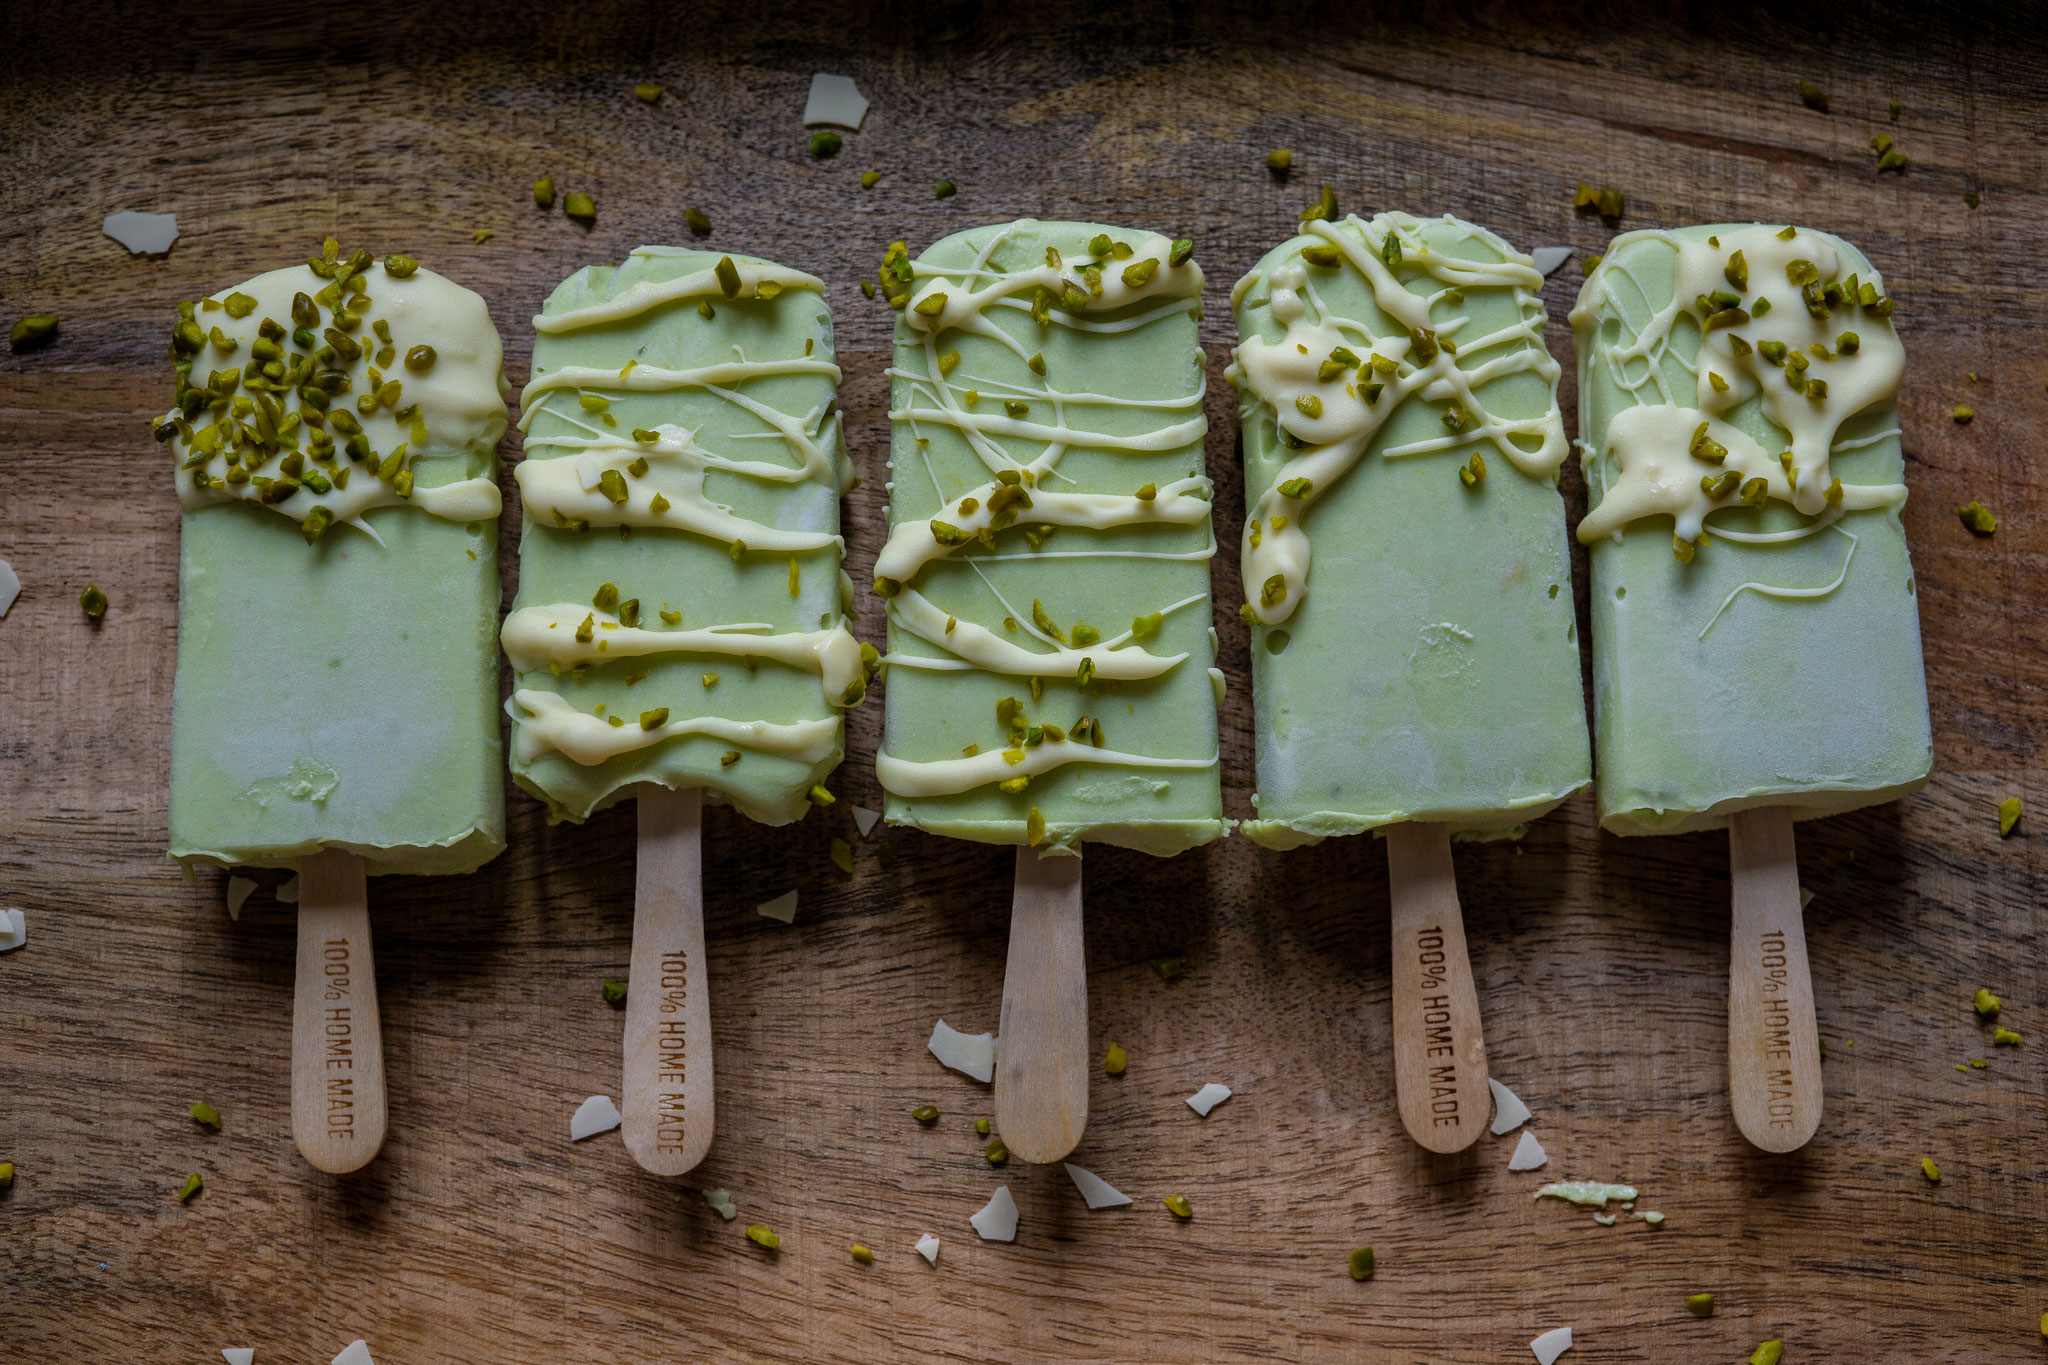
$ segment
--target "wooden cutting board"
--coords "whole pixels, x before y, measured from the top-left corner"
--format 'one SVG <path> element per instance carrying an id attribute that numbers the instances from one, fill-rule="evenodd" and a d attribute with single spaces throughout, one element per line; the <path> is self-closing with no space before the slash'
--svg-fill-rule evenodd
<path id="1" fill-rule="evenodd" d="M 1576 1361 L 1734 1361 L 1774 1337 L 1795 1360 L 2029 1361 L 2045 1344 L 2048 864 L 2033 815 L 2001 842 L 1997 801 L 2033 797 L 2048 703 L 2040 502 L 2048 352 L 2042 285 L 2048 53 L 2040 21 L 1936 2 L 1879 14 L 1755 9 L 1689 25 L 1639 7 L 1609 24 L 1564 4 L 1375 26 L 1359 10 L 954 5 L 936 17 L 813 6 L 510 6 L 166 7 L 12 6 L 0 26 L 0 310 L 63 315 L 54 347 L 0 360 L 0 548 L 26 586 L 0 628 L 0 903 L 27 910 L 31 942 L 0 964 L 0 1247 L 0 1360 L 203 1360 L 245 1344 L 263 1361 L 323 1362 L 358 1335 L 393 1362 L 1059 1360 L 1515 1361 L 1539 1330 L 1573 1325 Z M 1512 1137 L 1429 1159 L 1403 1136 L 1392 1103 L 1384 851 L 1368 838 L 1277 856 L 1238 838 L 1170 861 L 1090 852 L 1088 938 L 1094 1053 L 1122 1042 L 1129 1073 L 1095 1076 L 1083 1163 L 1138 1199 L 1091 1214 L 1059 1169 L 989 1168 L 971 1125 L 992 1097 L 924 1052 L 935 1018 L 975 1032 L 996 1024 L 1011 865 L 1008 852 L 900 834 L 859 841 L 850 882 L 827 859 L 854 803 L 875 806 L 879 702 L 855 714 L 836 807 L 782 832 L 711 814 L 705 856 L 721 1125 L 710 1161 L 683 1187 L 640 1174 L 615 1136 L 569 1143 L 576 1103 L 618 1085 L 620 1020 L 599 994 L 627 965 L 634 826 L 630 809 L 555 830 L 513 792 L 509 851 L 474 877 L 380 884 L 374 915 L 393 1122 L 382 1158 L 352 1178 L 311 1173 L 287 1133 L 292 914 L 264 887 L 232 924 L 218 872 L 186 884 L 164 856 L 178 511 L 145 424 L 171 392 L 163 345 L 175 303 L 309 253 L 322 235 L 412 254 L 487 296 L 523 381 L 533 312 L 563 274 L 645 243 L 684 241 L 686 206 L 710 215 L 712 245 L 761 253 L 826 277 L 842 343 L 849 442 L 865 484 L 847 500 L 851 576 L 863 583 L 883 534 L 889 313 L 854 288 L 888 244 L 1026 214 L 1103 218 L 1195 236 L 1209 279 L 1210 459 L 1226 546 L 1243 514 L 1227 385 L 1228 289 L 1327 181 L 1347 210 L 1457 211 L 1523 243 L 1599 251 L 1609 231 L 1569 205 L 1580 178 L 1626 192 L 1625 227 L 1786 216 L 1854 238 L 1885 271 L 1912 356 L 1902 404 L 1939 771 L 1923 795 L 1799 830 L 1829 1102 L 1813 1145 L 1777 1159 L 1742 1144 L 1725 1101 L 1726 839 L 1621 840 L 1599 833 L 1583 797 L 1515 843 L 1462 848 L 1458 865 L 1493 1070 L 1534 1108 L 1551 1176 L 1629 1180 L 1668 1221 L 1601 1227 L 1505 1170 Z M 1249 816 L 1250 714 L 1237 566 L 1217 557 L 1227 810 Z M 835 160 L 812 160 L 799 114 L 814 70 L 853 74 L 875 107 Z M 98 232 L 105 213 L 175 210 L 183 236 L 167 260 L 133 259 Z M 1023 1209 L 1016 1245 L 979 1243 L 965 1221 L 1002 1184 Z M 596 197 L 593 230 L 533 208 L 531 179 Z M 1571 264 L 1545 290 L 1568 407 Z M 1995 1049 L 1969 1002 L 1986 985 L 2026 1043 Z M 1885 132 L 1912 158 L 1904 175 L 1877 175 L 1868 139 Z M 2001 518 L 1994 539 L 1971 537 L 1954 510 L 1978 498 Z M 1204 1121 L 1181 1102 L 1208 1080 L 1238 1092 Z M 803 904 L 787 928 L 752 907 L 794 885 Z M 75 602 L 89 579 L 113 601 L 96 627 Z M 1346 1254 L 1370 1243 L 1378 1277 L 1351 1281 Z M 1831 114 L 1801 107 L 1800 77 L 1829 90 Z M 728 1224 L 697 1193 L 716 1185 L 740 1207 Z M 186 1117 L 197 1099 L 220 1107 L 219 1135 Z M 910 1249 L 929 1230 L 944 1240 L 936 1268 Z M 754 1221 L 781 1234 L 777 1254 L 743 1238 Z M 1296 151 L 1284 183 L 1262 163 L 1280 145 Z M 1719 1296 L 1712 1321 L 1686 1314 L 1693 1291 Z M 505 517 L 509 599 L 518 519 Z M 1170 982 L 1146 961 L 1185 954 Z"/>

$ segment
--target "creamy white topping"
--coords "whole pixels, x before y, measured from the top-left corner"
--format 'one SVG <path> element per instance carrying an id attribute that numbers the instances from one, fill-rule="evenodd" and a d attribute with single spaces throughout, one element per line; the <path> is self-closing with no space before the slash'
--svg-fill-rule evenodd
<path id="1" fill-rule="evenodd" d="M 1586 462 L 1599 498 L 1577 531 L 1587 544 L 1645 517 L 1671 515 L 1685 558 L 1716 510 L 1779 501 L 1816 520 L 1803 534 L 1823 529 L 1851 511 L 1897 507 L 1907 495 L 1903 484 L 1842 485 L 1829 464 L 1845 421 L 1895 400 L 1905 355 L 1887 312 L 1856 301 L 1864 285 L 1881 299 L 1881 279 L 1844 279 L 1838 241 L 1825 233 L 1751 225 L 1718 232 L 1716 241 L 1664 232 L 1635 232 L 1617 239 L 1582 291 L 1571 317 L 1582 336 L 1594 335 L 1588 365 L 1638 402 L 1610 421 L 1603 447 Z M 1624 256 L 1624 248 L 1647 237 L 1667 243 L 1675 253 L 1671 298 L 1652 308 L 1650 291 Z M 1728 419 L 1753 402 L 1784 439 L 1768 449 Z M 1681 323 L 1700 340 L 1692 359 L 1672 344 Z M 1809 292 L 1843 286 L 1850 298 L 1809 304 Z M 1671 370 L 1683 372 L 1691 383 L 1674 385 Z M 1752 539 L 1749 535 L 1717 531 L 1728 539 Z"/>
<path id="2" fill-rule="evenodd" d="M 633 719 L 614 727 L 606 718 L 577 710 L 559 694 L 533 689 L 518 689 L 507 704 L 507 712 L 515 721 L 513 746 L 521 764 L 530 764 L 548 751 L 556 751 L 587 767 L 683 735 L 706 735 L 746 748 L 778 754 L 805 763 L 816 763 L 828 757 L 836 746 L 841 722 L 837 715 L 810 721 L 782 723 L 732 720 L 720 717 L 691 717 L 669 720 L 648 729 Z"/>
<path id="3" fill-rule="evenodd" d="M 508 615 L 501 632 L 502 645 L 515 670 L 523 673 L 551 666 L 568 667 L 603 660 L 675 653 L 708 653 L 764 659 L 817 673 L 826 703 L 842 707 L 854 683 L 865 681 L 858 640 L 843 626 L 809 632 L 754 634 L 733 626 L 703 629 L 629 627 L 621 624 L 617 613 L 571 604 L 522 607 Z"/>
<path id="4" fill-rule="evenodd" d="M 412 485 L 411 467 L 424 458 L 491 450 L 505 430 L 501 342 L 480 296 L 424 268 L 396 278 L 378 261 L 370 264 L 341 301 L 366 296 L 371 301 L 344 335 L 361 353 L 351 361 L 324 334 L 336 329 L 333 309 L 321 305 L 311 334 L 316 345 L 336 350 L 334 364 L 313 363 L 307 373 L 345 375 L 350 387 L 331 398 L 325 415 L 292 389 L 278 395 L 257 391 L 238 381 L 255 356 L 266 320 L 282 332 L 282 356 L 312 358 L 314 349 L 295 339 L 294 297 L 303 294 L 309 302 L 335 283 L 303 265 L 266 273 L 200 303 L 192 318 L 207 340 L 192 358 L 190 385 L 208 389 L 216 372 L 239 377 L 221 404 L 203 410 L 167 442 L 178 464 L 175 480 L 179 500 L 187 510 L 230 501 L 254 502 L 303 524 L 317 506 L 327 519 L 372 533 L 362 516 L 374 508 L 409 504 L 443 519 L 464 522 L 493 519 L 502 508 L 495 480 L 475 477 L 431 487 Z M 236 428 L 279 430 L 280 447 L 259 462 Z M 277 501 L 271 498 L 291 456 L 300 470 L 296 490 Z M 346 449 L 350 425 L 359 428 L 371 458 L 352 458 Z M 422 344 L 433 349 L 433 360 L 421 370 L 406 364 L 407 353 Z M 232 294 L 254 302 L 238 319 L 226 304 Z M 380 477 L 378 464 L 402 450 L 390 477 Z M 362 404 L 381 391 L 390 396 L 364 412 Z M 176 408 L 159 421 L 180 422 Z"/>
<path id="5" fill-rule="evenodd" d="M 1303 250 L 1335 255 L 1321 266 L 1299 256 L 1240 280 L 1233 292 L 1234 306 L 1264 286 L 1272 316 L 1286 331 L 1279 340 L 1248 336 L 1225 375 L 1245 393 L 1244 417 L 1263 412 L 1296 451 L 1250 511 L 1240 551 L 1251 611 L 1263 625 L 1289 620 L 1306 590 L 1312 554 L 1305 514 L 1352 469 L 1395 412 L 1411 397 L 1463 416 L 1456 431 L 1382 450 L 1384 459 L 1414 457 L 1487 443 L 1527 478 L 1551 480 L 1569 450 L 1555 403 L 1537 418 L 1508 419 L 1494 416 L 1475 392 L 1505 376 L 1532 372 L 1554 388 L 1560 370 L 1543 345 L 1542 276 L 1530 258 L 1490 232 L 1447 216 L 1443 220 L 1502 260 L 1475 262 L 1428 247 L 1422 221 L 1402 213 L 1382 213 L 1368 222 L 1352 215 L 1339 224 L 1313 220 L 1304 230 L 1321 239 Z M 1326 305 L 1315 284 L 1328 271 L 1348 269 L 1362 274 L 1387 325 L 1341 316 Z M 1468 295 L 1485 289 L 1509 292 L 1518 320 L 1480 338 L 1463 336 L 1468 320 L 1452 291 Z M 1418 295 L 1408 285 L 1425 278 L 1443 287 Z"/>

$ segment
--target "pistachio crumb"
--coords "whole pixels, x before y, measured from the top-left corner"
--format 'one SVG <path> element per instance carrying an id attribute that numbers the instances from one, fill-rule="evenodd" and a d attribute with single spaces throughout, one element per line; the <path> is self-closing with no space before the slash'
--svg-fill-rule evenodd
<path id="1" fill-rule="evenodd" d="M 1982 1018 L 1989 1020 L 1997 1018 L 2002 1007 L 2002 1001 L 1987 988 L 1979 987 L 1975 993 L 1973 1003 L 1976 1013 Z"/>
<path id="2" fill-rule="evenodd" d="M 988 1136 L 990 1129 L 990 1121 L 985 1117 L 976 1119 L 974 1126 L 977 1135 L 984 1136 Z"/>
<path id="3" fill-rule="evenodd" d="M 913 1110 L 910 1115 L 918 1123 L 928 1126 L 936 1122 L 940 1115 L 940 1111 L 935 1105 L 925 1104 Z"/>
<path id="4" fill-rule="evenodd" d="M 1942 1176 L 1940 1169 L 1933 1159 L 1928 1157 L 1923 1157 L 1920 1162 L 1920 1168 L 1927 1182 L 1937 1184 L 1941 1182 Z"/>
<path id="5" fill-rule="evenodd" d="M 644 82 L 635 86 L 632 92 L 636 99 L 646 104 L 653 105 L 659 102 L 663 94 L 663 89 L 660 85 L 650 82 Z"/>
<path id="6" fill-rule="evenodd" d="M 949 180 L 939 180 L 935 186 L 935 198 L 942 199 L 954 196 L 957 192 L 957 188 L 954 183 Z"/>
<path id="7" fill-rule="evenodd" d="M 2001 802 L 1999 808 L 1999 828 L 2001 837 L 2008 837 L 2013 831 L 2022 816 L 2022 800 L 2017 797 L 2009 797 Z"/>
<path id="8" fill-rule="evenodd" d="M 93 583 L 88 583 L 79 596 L 80 605 L 86 617 L 97 620 L 103 617 L 109 605 L 109 599 L 103 590 Z"/>
<path id="9" fill-rule="evenodd" d="M 2019 1032 L 2003 1026 L 1995 1027 L 1993 1041 L 1995 1046 L 2017 1046 L 2023 1041 L 2023 1037 Z"/>
<path id="10" fill-rule="evenodd" d="M 542 210 L 551 210 L 556 200 L 556 188 L 551 175 L 545 175 L 533 181 L 532 192 L 535 205 Z"/>
<path id="11" fill-rule="evenodd" d="M 855 1262 L 865 1265 L 874 1263 L 875 1253 L 867 1246 L 858 1243 L 850 1245 L 850 1255 Z"/>
<path id="12" fill-rule="evenodd" d="M 196 1172 L 189 1175 L 177 1192 L 177 1198 L 182 1202 L 188 1202 L 203 1189 L 203 1182 L 201 1176 Z"/>
<path id="13" fill-rule="evenodd" d="M 820 131 L 812 133 L 809 140 L 809 150 L 813 158 L 822 159 L 834 156 L 841 150 L 843 140 L 839 133 L 828 131 Z"/>
<path id="14" fill-rule="evenodd" d="M 1291 149 L 1282 148 L 1269 151 L 1265 157 L 1265 164 L 1269 171 L 1283 175 L 1291 169 L 1294 154 Z"/>
<path id="15" fill-rule="evenodd" d="M 1106 1074 L 1117 1076 L 1123 1075 L 1127 1069 L 1128 1057 L 1126 1050 L 1120 1043 L 1112 1041 L 1108 1046 L 1104 1065 Z"/>
<path id="16" fill-rule="evenodd" d="M 1958 509 L 1958 515 L 1967 529 L 1979 536 L 1989 536 L 1996 532 L 1997 526 L 1996 517 L 1979 502 L 1973 500 Z"/>
<path id="17" fill-rule="evenodd" d="M 594 201 L 589 194 L 580 192 L 566 194 L 564 201 L 564 213 L 571 219 L 588 226 L 594 225 L 596 214 Z"/>
<path id="18" fill-rule="evenodd" d="M 779 1236 L 764 1224 L 755 1224 L 747 1227 L 745 1234 L 748 1239 L 769 1250 L 778 1250 L 781 1244 Z"/>
<path id="19" fill-rule="evenodd" d="M 1810 80 L 1802 79 L 1798 85 L 1798 92 L 1801 103 L 1807 107 L 1823 113 L 1830 112 L 1830 98 L 1818 84 Z"/>
<path id="20" fill-rule="evenodd" d="M 204 1101 L 199 1101 L 190 1106 L 189 1113 L 197 1123 L 220 1131 L 223 1126 L 221 1116 L 215 1106 Z"/>
<path id="21" fill-rule="evenodd" d="M 1161 1202 L 1177 1219 L 1188 1220 L 1193 1217 L 1193 1210 L 1190 1200 L 1183 1194 L 1176 1194 L 1165 1197 Z"/>
<path id="22" fill-rule="evenodd" d="M 1009 1150 L 1001 1137 L 997 1135 L 987 1146 L 984 1150 L 984 1156 L 990 1165 L 1001 1165 L 1006 1163 L 1010 1155 Z"/>
<path id="23" fill-rule="evenodd" d="M 14 323 L 10 331 L 10 351 L 17 354 L 33 350 L 49 344 L 57 337 L 59 326 L 59 316 L 53 313 L 24 316 Z"/>
<path id="24" fill-rule="evenodd" d="M 1783 1343 L 1778 1340 L 1769 1340 L 1759 1344 L 1752 1353 L 1748 1365 L 1780 1365 L 1783 1354 Z"/>
<path id="25" fill-rule="evenodd" d="M 1710 1292 L 1702 1292 L 1689 1295 L 1686 1299 L 1687 1310 L 1696 1318 L 1709 1318 L 1714 1314 L 1715 1296 Z"/>
<path id="26" fill-rule="evenodd" d="M 1350 1277 L 1355 1281 L 1363 1281 L 1373 1278 L 1376 1271 L 1375 1253 L 1371 1246 L 1356 1248 L 1350 1254 L 1348 1260 Z"/>
<path id="27" fill-rule="evenodd" d="M 601 997 L 605 1003 L 614 1007 L 623 1007 L 627 997 L 627 988 L 623 983 L 612 979 L 604 979 L 601 986 Z"/>
<path id="28" fill-rule="evenodd" d="M 1958 425 L 1968 425 L 1973 419 L 1975 415 L 1973 407 L 1965 405 L 1957 405 L 1953 410 L 1952 415 L 1953 421 Z"/>

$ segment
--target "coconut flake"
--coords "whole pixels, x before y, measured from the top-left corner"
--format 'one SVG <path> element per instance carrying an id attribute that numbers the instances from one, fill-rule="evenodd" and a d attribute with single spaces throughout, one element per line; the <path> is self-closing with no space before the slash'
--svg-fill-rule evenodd
<path id="1" fill-rule="evenodd" d="M 702 1191 L 707 1203 L 727 1221 L 731 1221 L 737 1216 L 737 1208 L 729 1192 L 723 1189 Z"/>
<path id="2" fill-rule="evenodd" d="M 1615 1226 L 1619 1215 L 1607 1213 L 1596 1213 L 1592 1215 L 1594 1223 L 1604 1226 Z"/>
<path id="3" fill-rule="evenodd" d="M 1509 1170 L 1516 1172 L 1538 1169 L 1547 1163 L 1547 1154 L 1532 1131 L 1524 1130 L 1509 1163 Z"/>
<path id="4" fill-rule="evenodd" d="M 783 895 L 756 906 L 758 915 L 787 924 L 793 922 L 798 902 L 798 890 L 792 889 Z"/>
<path id="5" fill-rule="evenodd" d="M 571 1137 L 574 1142 L 621 1127 L 622 1119 L 613 1101 L 605 1095 L 593 1095 L 581 1103 L 571 1120 Z"/>
<path id="6" fill-rule="evenodd" d="M 1230 1088 L 1219 1083 L 1207 1083 L 1195 1094 L 1187 1098 L 1185 1102 L 1200 1115 L 1205 1117 L 1218 1105 L 1232 1096 Z"/>
<path id="7" fill-rule="evenodd" d="M 879 812 L 856 805 L 851 808 L 860 837 L 867 838 L 881 818 Z M 4 568 L 4 564 L 0 564 L 0 568 Z"/>
<path id="8" fill-rule="evenodd" d="M 941 1018 L 936 1024 L 928 1044 L 929 1051 L 944 1065 L 984 1083 L 992 1081 L 996 1042 L 994 1034 L 965 1035 L 953 1029 Z"/>
<path id="9" fill-rule="evenodd" d="M 1000 1186 L 982 1209 L 968 1220 L 983 1240 L 1014 1242 L 1019 1222 L 1017 1205 L 1006 1186 Z"/>
<path id="10" fill-rule="evenodd" d="M 1814 898 L 1814 892 L 1802 886 L 1800 888 L 1800 906 L 1802 911 L 1808 907 Z"/>
<path id="11" fill-rule="evenodd" d="M 1088 1208 L 1095 1209 L 1130 1205 L 1133 1201 L 1131 1197 L 1120 1192 L 1100 1177 L 1091 1172 L 1070 1163 L 1065 1163 L 1064 1168 L 1082 1195 Z"/>
<path id="12" fill-rule="evenodd" d="M 26 942 L 26 928 L 25 913 L 19 909 L 0 909 L 0 953 L 21 948 Z"/>
<path id="13" fill-rule="evenodd" d="M 1547 277 L 1563 266 L 1573 253 L 1573 248 L 1561 246 L 1536 247 L 1531 253 L 1534 264 L 1541 274 Z"/>
<path id="14" fill-rule="evenodd" d="M 155 214 L 133 211 L 125 211 L 105 217 L 102 231 L 136 255 L 160 255 L 168 252 L 178 236 L 175 214 Z"/>
<path id="15" fill-rule="evenodd" d="M 257 883 L 253 879 L 231 874 L 226 887 L 226 908 L 231 920 L 238 920 L 244 904 L 257 887 Z"/>
<path id="16" fill-rule="evenodd" d="M 916 1251 L 927 1259 L 928 1263 L 935 1265 L 940 1251 L 940 1238 L 928 1233 L 920 1237 L 915 1246 Z"/>
<path id="17" fill-rule="evenodd" d="M 298 875 L 294 874 L 276 888 L 275 897 L 280 903 L 295 904 L 299 902 L 300 882 Z"/>
<path id="18" fill-rule="evenodd" d="M 228 1365 L 252 1365 L 254 1353 L 253 1348 L 222 1348 L 221 1352 Z"/>
<path id="19" fill-rule="evenodd" d="M 600 487 L 602 471 L 594 456 L 587 452 L 577 455 L 575 467 L 583 491 L 591 491 Z"/>
<path id="20" fill-rule="evenodd" d="M 1489 1086 L 1495 1102 L 1496 1112 L 1489 1129 L 1494 1135 L 1503 1135 L 1529 1120 L 1532 1112 L 1510 1089 L 1495 1079 L 1489 1077 Z"/>
<path id="21" fill-rule="evenodd" d="M 375 1365 L 370 1352 L 364 1340 L 358 1338 L 333 1359 L 332 1365 Z"/>
<path id="22" fill-rule="evenodd" d="M 1632 1187 L 1593 1181 L 1569 1181 L 1543 1186 L 1533 1198 L 1556 1198 L 1584 1207 L 1604 1208 L 1610 1200 L 1628 1202 L 1634 1201 L 1639 1193 Z"/>
<path id="23" fill-rule="evenodd" d="M 812 79 L 803 118 L 804 126 L 827 124 L 858 130 L 870 106 L 850 77 L 815 72 Z"/>
<path id="24" fill-rule="evenodd" d="M 1560 1355 L 1572 1347 L 1572 1328 L 1562 1327 L 1541 1334 L 1530 1343 L 1530 1348 L 1540 1365 L 1552 1365 Z"/>
<path id="25" fill-rule="evenodd" d="M 0 619 L 4 617 L 20 594 L 20 581 L 18 576 L 6 560 L 0 558 Z"/>

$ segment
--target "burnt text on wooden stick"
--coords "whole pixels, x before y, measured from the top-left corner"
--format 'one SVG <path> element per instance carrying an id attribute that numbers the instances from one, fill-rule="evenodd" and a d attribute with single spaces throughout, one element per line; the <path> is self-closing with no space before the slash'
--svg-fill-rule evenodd
<path id="1" fill-rule="evenodd" d="M 1040 857 L 1036 849 L 1021 847 L 1017 850 L 1013 912 L 1004 982 L 994 1083 L 997 1128 L 1006 1146 L 1022 1160 L 1041 1164 L 1062 1160 L 1079 1144 L 1087 1122 L 1089 1073 L 1086 973 L 1082 923 L 1081 858 L 1068 856 Z"/>
<path id="2" fill-rule="evenodd" d="M 1392 921 L 1393 1037 L 1397 1099 L 1404 1126 L 1415 1141 L 1433 1152 L 1452 1153 L 1470 1146 L 1488 1125 L 1490 1098 L 1484 1042 L 1449 844 L 1449 828 L 1441 823 L 1402 822 L 1386 829 Z"/>
<path id="3" fill-rule="evenodd" d="M 1731 901 L 1731 951 L 1728 1007 L 1730 1096 L 1737 1127 L 1748 1141 L 1766 1152 L 1787 1152 L 1803 1146 L 1818 1128 L 1824 1101 L 1816 1021 L 1804 932 L 1791 813 L 1785 806 L 1736 812 L 1730 817 Z"/>
<path id="4" fill-rule="evenodd" d="M 325 1173 L 345 1173 L 364 1167 L 379 1152 L 387 1130 L 387 1105 L 380 1025 L 362 860 L 355 854 L 330 850 L 301 858 L 297 956 L 292 1037 L 292 1123 L 295 1142 L 308 1162 Z"/>
<path id="5" fill-rule="evenodd" d="M 638 1164 L 654 1174 L 678 1176 L 696 1167 L 707 1154 L 714 1135 L 714 1079 L 704 936 L 701 865 L 701 794 L 698 790 L 674 791 L 649 782 L 639 786 L 634 925 L 626 1012 L 621 1116 L 624 1143 Z"/>

